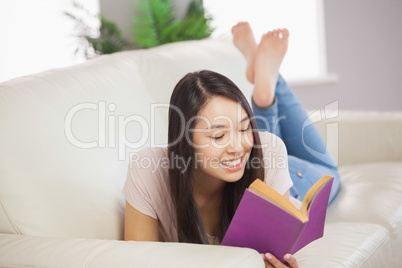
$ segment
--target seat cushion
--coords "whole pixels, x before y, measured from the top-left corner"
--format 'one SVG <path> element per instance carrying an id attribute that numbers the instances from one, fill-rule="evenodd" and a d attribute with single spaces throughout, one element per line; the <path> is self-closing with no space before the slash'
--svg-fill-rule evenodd
<path id="1" fill-rule="evenodd" d="M 335 267 L 391 267 L 390 262 L 392 260 L 391 243 L 387 229 L 380 225 L 365 223 L 330 223 L 326 224 L 323 237 L 313 242 L 295 254 L 298 261 L 299 267 L 319 268 L 324 267 L 328 268 Z"/>
<path id="2" fill-rule="evenodd" d="M 42 237 L 22 235 L 6 235 L 0 233 L 0 267 L 17 267 L 68 268 L 72 267 L 103 268 L 116 267 L 120 268 L 143 267 L 156 267 L 195 268 L 200 267 L 233 268 L 264 267 L 263 260 L 255 250 L 242 248 L 182 243 L 175 243 L 105 240 L 95 239 Z"/>
<path id="3" fill-rule="evenodd" d="M 327 222 L 344 222 L 375 223 L 381 225 L 388 229 L 391 238 L 393 255 L 400 264 L 402 261 L 402 256 L 400 253 L 402 250 L 402 162 L 379 162 L 346 166 L 340 168 L 341 182 L 341 189 L 338 195 L 328 209 L 327 218 Z"/>

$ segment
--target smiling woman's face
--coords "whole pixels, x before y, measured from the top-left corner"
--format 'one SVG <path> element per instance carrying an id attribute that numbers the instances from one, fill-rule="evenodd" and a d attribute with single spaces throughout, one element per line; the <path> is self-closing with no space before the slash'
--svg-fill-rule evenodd
<path id="1" fill-rule="evenodd" d="M 253 146 L 254 141 L 249 118 L 246 112 L 239 103 L 225 97 L 215 96 L 209 100 L 207 104 L 200 111 L 198 115 L 197 122 L 193 130 L 193 143 L 195 155 L 196 166 L 193 171 L 194 178 L 199 179 L 215 179 L 227 182 L 234 182 L 239 180 L 243 174 Z"/>

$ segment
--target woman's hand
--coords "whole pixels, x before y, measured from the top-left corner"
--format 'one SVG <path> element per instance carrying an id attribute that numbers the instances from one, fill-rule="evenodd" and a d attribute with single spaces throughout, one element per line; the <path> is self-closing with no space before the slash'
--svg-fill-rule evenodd
<path id="1" fill-rule="evenodd" d="M 265 253 L 267 254 L 261 254 L 263 258 L 265 265 L 266 268 L 273 268 L 271 267 L 278 268 L 283 268 L 287 267 L 292 268 L 298 268 L 297 260 L 296 259 L 293 255 L 289 254 L 285 254 L 284 257 L 285 264 L 283 263 L 270 253 Z"/>

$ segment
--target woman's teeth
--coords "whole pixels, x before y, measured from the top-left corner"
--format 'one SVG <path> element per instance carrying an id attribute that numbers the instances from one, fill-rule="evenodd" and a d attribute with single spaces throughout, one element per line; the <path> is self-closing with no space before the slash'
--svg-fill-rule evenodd
<path id="1" fill-rule="evenodd" d="M 239 163 L 240 165 L 241 159 L 240 157 L 239 159 L 232 161 L 222 161 L 221 163 L 225 165 L 230 167 L 237 166 Z"/>

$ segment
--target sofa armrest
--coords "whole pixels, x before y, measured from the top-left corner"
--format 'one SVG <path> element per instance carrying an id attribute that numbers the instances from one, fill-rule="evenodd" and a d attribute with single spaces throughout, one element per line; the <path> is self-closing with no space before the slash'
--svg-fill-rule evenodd
<path id="1" fill-rule="evenodd" d="M 321 111 L 321 114 L 313 112 L 311 117 L 326 141 L 328 146 L 340 165 L 345 165 L 372 162 L 395 161 L 402 161 L 402 111 L 350 111 L 340 110 L 339 112 L 329 111 Z"/>
<path id="2" fill-rule="evenodd" d="M 264 267 L 261 256 L 255 251 L 250 249 L 220 246 L 179 243 L 145 242 L 89 239 L 37 237 L 25 235 L 7 234 L 0 234 L 0 267 L 90 267 L 104 268 L 117 267 L 121 268 L 128 267 L 224 267 Z"/>

